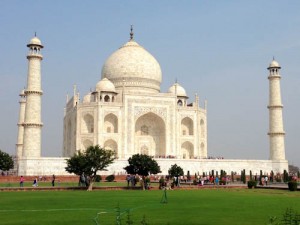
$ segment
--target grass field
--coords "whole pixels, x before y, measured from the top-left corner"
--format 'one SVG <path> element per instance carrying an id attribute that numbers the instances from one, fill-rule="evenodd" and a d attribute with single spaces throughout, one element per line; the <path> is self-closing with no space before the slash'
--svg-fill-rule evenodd
<path id="1" fill-rule="evenodd" d="M 159 190 L 147 191 L 134 190 L 118 191 L 54 191 L 0 192 L 0 224 L 7 225 L 19 224 L 26 225 L 89 225 L 96 224 L 94 220 L 98 212 L 100 214 L 97 220 L 98 224 L 107 225 L 112 225 L 116 224 L 115 220 L 116 214 L 115 209 L 118 204 L 122 211 L 129 209 L 135 224 L 139 224 L 144 214 L 149 225 L 165 225 L 170 224 L 175 225 L 224 224 L 237 225 L 256 224 L 263 225 L 268 223 L 269 216 L 281 216 L 288 206 L 299 212 L 300 210 L 300 192 L 294 192 L 273 190 L 243 189 L 201 189 L 199 190 L 181 190 L 167 191 L 168 204 L 162 204 L 161 200 L 164 192 Z M 126 214 L 123 214 L 121 223 L 125 225 Z"/>

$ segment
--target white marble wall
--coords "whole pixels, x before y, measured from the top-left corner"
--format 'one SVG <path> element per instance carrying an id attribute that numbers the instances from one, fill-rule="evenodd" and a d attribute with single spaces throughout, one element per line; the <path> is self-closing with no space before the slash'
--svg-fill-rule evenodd
<path id="1" fill-rule="evenodd" d="M 240 175 L 241 170 L 245 169 L 247 175 L 249 174 L 251 169 L 253 175 L 261 173 L 260 172 L 261 169 L 264 174 L 269 174 L 273 170 L 274 173 L 283 173 L 284 169 L 288 171 L 288 162 L 285 160 L 272 161 L 270 160 L 241 160 L 219 159 L 221 160 L 213 159 L 206 159 L 208 160 L 200 159 L 187 160 L 173 159 L 157 159 L 157 161 L 160 166 L 163 175 L 167 175 L 169 169 L 172 165 L 176 164 L 184 169 L 185 175 L 189 170 L 191 175 L 199 172 L 200 176 L 203 172 L 208 173 L 213 170 L 217 171 L 224 170 L 229 174 L 233 171 Z M 51 174 L 60 175 L 71 175 L 65 171 L 66 163 L 66 158 L 49 158 L 45 157 L 43 158 L 34 158 L 20 159 L 18 169 L 18 175 L 24 175 L 28 176 L 33 175 L 53 175 Z M 128 165 L 128 160 L 117 160 L 108 167 L 108 171 L 101 171 L 99 174 L 105 175 L 114 174 L 116 175 L 125 174 L 125 170 L 123 168 Z"/>

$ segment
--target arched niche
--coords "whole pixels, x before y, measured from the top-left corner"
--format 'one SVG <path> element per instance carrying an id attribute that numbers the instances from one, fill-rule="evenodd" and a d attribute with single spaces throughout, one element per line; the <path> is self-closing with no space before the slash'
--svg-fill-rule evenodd
<path id="1" fill-rule="evenodd" d="M 118 133 L 118 120 L 117 116 L 112 113 L 111 113 L 107 115 L 106 115 L 104 119 L 104 132 L 107 133 Z"/>
<path id="2" fill-rule="evenodd" d="M 200 133 L 202 139 L 203 138 L 205 137 L 205 124 L 203 119 L 201 119 L 200 122 L 200 129 L 201 135 Z"/>
<path id="3" fill-rule="evenodd" d="M 82 145 L 84 152 L 88 147 L 93 146 L 93 142 L 91 140 L 87 139 L 82 142 L 83 147 Z"/>
<path id="4" fill-rule="evenodd" d="M 188 141 L 184 142 L 181 146 L 182 158 L 185 159 L 190 159 L 194 158 L 194 146 L 191 142 Z"/>
<path id="5" fill-rule="evenodd" d="M 183 120 L 182 118 L 181 124 L 181 128 L 182 134 L 183 136 L 188 135 L 193 135 L 194 133 L 193 124 L 193 120 L 191 118 L 187 117 L 186 116 Z"/>
<path id="6" fill-rule="evenodd" d="M 105 149 L 111 150 L 115 152 L 116 156 L 118 156 L 118 146 L 117 142 L 111 139 L 105 141 L 103 146 L 104 146 Z"/>
<path id="7" fill-rule="evenodd" d="M 72 124 L 70 118 L 67 122 L 66 127 L 65 134 L 66 132 L 65 141 L 65 148 L 66 156 L 71 156 L 71 149 L 72 145 L 71 147 L 72 139 Z"/>
<path id="8" fill-rule="evenodd" d="M 85 114 L 82 119 L 81 128 L 81 132 L 84 133 L 94 133 L 94 119 L 92 115 L 90 114 Z"/>
<path id="9" fill-rule="evenodd" d="M 166 129 L 164 120 L 159 116 L 151 112 L 141 115 L 136 121 L 135 126 L 135 153 L 141 153 L 143 152 L 149 155 L 159 157 L 164 157 L 166 154 Z"/>
<path id="10" fill-rule="evenodd" d="M 201 158 L 206 158 L 207 157 L 205 149 L 205 147 L 204 143 L 201 143 L 200 148 L 200 154 Z"/>

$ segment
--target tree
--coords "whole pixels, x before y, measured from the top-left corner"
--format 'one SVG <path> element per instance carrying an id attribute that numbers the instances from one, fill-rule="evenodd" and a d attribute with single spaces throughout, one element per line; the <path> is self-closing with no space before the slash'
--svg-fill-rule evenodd
<path id="1" fill-rule="evenodd" d="M 65 167 L 66 171 L 81 176 L 83 175 L 87 177 L 89 181 L 88 186 L 88 190 L 92 190 L 92 186 L 95 181 L 96 176 L 98 171 L 105 170 L 115 159 L 115 152 L 111 150 L 107 150 L 103 148 L 102 148 L 101 149 L 99 145 L 94 146 L 89 146 L 85 152 L 79 152 L 69 159 L 67 159 L 67 167 Z"/>
<path id="2" fill-rule="evenodd" d="M 14 168 L 14 162 L 12 156 L 11 157 L 8 153 L 0 151 L 0 170 L 5 171 L 7 171 Z"/>
<path id="3" fill-rule="evenodd" d="M 128 174 L 137 174 L 143 176 L 147 176 L 151 174 L 156 174 L 161 172 L 160 169 L 160 167 L 156 161 L 149 156 L 144 154 L 136 154 L 131 156 L 128 160 L 129 165 L 125 167 L 124 168 Z"/>
<path id="4" fill-rule="evenodd" d="M 289 173 L 294 174 L 296 174 L 300 171 L 299 167 L 293 165 L 289 165 L 288 168 Z"/>
<path id="5" fill-rule="evenodd" d="M 184 174 L 184 173 L 183 169 L 179 166 L 176 165 L 178 164 L 173 164 L 175 165 L 171 165 L 171 167 L 168 171 L 168 174 L 172 177 L 176 177 L 176 183 L 175 181 L 176 186 L 178 186 L 180 182 L 179 181 L 179 176 L 183 176 Z"/>

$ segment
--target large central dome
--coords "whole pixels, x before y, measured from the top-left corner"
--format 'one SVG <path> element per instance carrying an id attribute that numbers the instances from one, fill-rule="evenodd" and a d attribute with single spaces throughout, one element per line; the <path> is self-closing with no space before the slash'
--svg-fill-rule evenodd
<path id="1" fill-rule="evenodd" d="M 108 58 L 103 66 L 102 71 L 102 79 L 105 78 L 109 79 L 115 86 L 116 90 L 120 90 L 124 87 L 126 91 L 137 93 L 156 93 L 160 92 L 160 86 L 162 79 L 162 75 L 160 66 L 156 59 L 152 55 L 136 42 L 132 39 L 116 51 Z"/>

